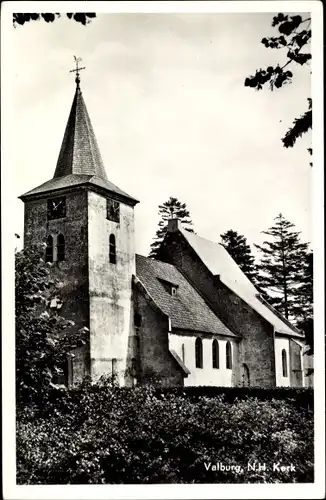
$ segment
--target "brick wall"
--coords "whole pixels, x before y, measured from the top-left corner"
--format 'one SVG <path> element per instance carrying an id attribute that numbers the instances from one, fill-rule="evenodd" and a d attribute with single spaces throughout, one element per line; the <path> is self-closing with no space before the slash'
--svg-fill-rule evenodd
<path id="1" fill-rule="evenodd" d="M 224 285 L 218 278 L 212 275 L 180 233 L 168 234 L 159 254 L 159 259 L 173 264 L 180 269 L 208 301 L 215 312 L 224 323 L 235 333 L 241 336 L 242 340 L 239 344 L 239 355 L 235 378 L 235 385 L 242 385 L 244 370 L 243 363 L 248 366 L 250 377 L 250 384 L 268 387 L 272 387 L 276 385 L 275 374 L 274 337 L 273 326 L 268 323 L 238 296 Z"/>
<path id="2" fill-rule="evenodd" d="M 183 386 L 183 374 L 169 351 L 169 341 L 168 337 L 169 327 L 169 322 L 168 317 L 159 310 L 144 293 L 139 286 L 135 286 L 134 293 L 134 302 L 135 312 L 140 315 L 141 321 L 141 326 L 137 328 L 139 340 L 139 377 L 140 381 L 145 381 L 151 379 L 158 382 L 164 386 Z"/>
<path id="3" fill-rule="evenodd" d="M 61 315 L 75 322 L 75 330 L 85 326 L 89 328 L 88 268 L 87 207 L 87 191 L 71 192 L 66 195 L 66 215 L 65 219 L 47 220 L 47 200 L 50 196 L 36 200 L 26 201 L 24 215 L 25 222 L 24 233 L 24 244 L 25 248 L 34 243 L 44 243 L 49 234 L 56 237 L 59 233 L 63 234 L 65 239 L 65 261 L 57 262 L 52 265 L 52 272 L 61 282 L 63 286 L 60 293 L 63 299 L 63 306 L 60 310 Z M 73 382 L 82 379 L 89 371 L 89 347 L 79 350 L 73 363 Z"/>

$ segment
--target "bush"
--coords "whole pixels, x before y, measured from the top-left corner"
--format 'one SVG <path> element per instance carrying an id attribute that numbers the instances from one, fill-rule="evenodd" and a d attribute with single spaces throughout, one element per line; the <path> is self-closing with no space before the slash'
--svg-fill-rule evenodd
<path id="1" fill-rule="evenodd" d="M 225 398 L 225 401 L 232 403 L 237 399 L 244 399 L 248 397 L 253 397 L 263 401 L 267 400 L 268 401 L 273 399 L 280 400 L 285 400 L 295 406 L 310 409 L 314 409 L 314 393 L 313 388 L 304 388 L 282 387 L 275 388 L 249 387 L 227 387 L 205 386 L 188 386 L 190 387 L 166 388 L 157 390 L 157 396 L 161 393 L 167 394 L 170 393 L 177 395 L 185 395 L 189 397 L 194 401 L 202 396 L 209 397 L 215 397 L 221 395 Z"/>
<path id="2" fill-rule="evenodd" d="M 53 392 L 47 409 L 40 412 L 26 410 L 18 415 L 17 432 L 17 484 L 82 484 L 201 483 L 313 482 L 313 411 L 282 400 L 262 400 L 248 395 L 229 401 L 229 395 L 222 395 L 189 397 L 190 387 L 181 394 L 147 387 L 139 387 L 132 390 L 105 385 L 84 385 L 75 390 L 63 392 Z M 242 469 L 216 471 L 208 464 L 228 466 L 237 466 Z M 248 470 L 247 463 L 266 464 L 266 470 Z M 295 470 L 273 470 L 273 463 L 292 466 Z"/>

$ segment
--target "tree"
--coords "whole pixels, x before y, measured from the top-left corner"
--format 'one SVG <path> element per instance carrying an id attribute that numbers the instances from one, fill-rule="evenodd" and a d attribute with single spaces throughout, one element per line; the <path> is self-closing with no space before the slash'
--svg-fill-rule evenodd
<path id="1" fill-rule="evenodd" d="M 62 375 L 62 366 L 69 356 L 74 357 L 74 350 L 86 342 L 84 337 L 87 332 L 85 328 L 77 332 L 73 330 L 74 323 L 61 317 L 58 312 L 62 304 L 60 297 L 60 283 L 51 276 L 51 263 L 44 263 L 43 256 L 44 250 L 41 246 L 35 245 L 16 253 L 15 286 L 16 342 L 16 391 L 17 407 L 36 404 L 43 404 L 50 389 L 54 384 L 56 376 Z"/>
<path id="2" fill-rule="evenodd" d="M 287 84 L 292 82 L 293 74 L 288 67 L 294 64 L 298 64 L 302 66 L 308 64 L 311 59 L 310 49 L 309 45 L 311 37 L 311 17 L 307 16 L 304 20 L 300 15 L 291 16 L 281 13 L 273 17 L 272 26 L 278 29 L 279 36 L 264 38 L 260 41 L 266 48 L 286 50 L 286 60 L 282 65 L 278 64 L 274 67 L 269 65 L 265 70 L 261 69 L 257 70 L 254 76 L 247 77 L 244 84 L 257 90 L 261 90 L 266 83 L 269 83 L 270 90 L 278 89 Z M 298 138 L 307 132 L 312 128 L 312 100 L 308 97 L 308 108 L 300 117 L 295 119 L 293 124 L 282 139 L 284 148 L 293 147 Z M 311 147 L 307 151 L 312 154 Z"/>
<path id="3" fill-rule="evenodd" d="M 299 288 L 298 293 L 298 302 L 300 306 L 300 320 L 306 320 L 311 317 L 312 317 L 313 313 L 312 307 L 313 305 L 313 252 L 311 251 L 306 254 L 304 261 L 302 263 L 302 282 Z"/>
<path id="4" fill-rule="evenodd" d="M 304 268 L 303 263 L 306 262 L 308 245 L 307 243 L 301 243 L 299 239 L 300 233 L 290 230 L 295 226 L 280 214 L 275 219 L 275 224 L 269 230 L 261 232 L 272 237 L 272 241 L 264 241 L 262 246 L 254 245 L 262 254 L 261 260 L 257 267 L 260 272 L 258 281 L 260 288 L 266 292 L 269 297 L 268 301 L 280 312 L 288 319 L 294 320 L 298 320 L 302 314 L 302 304 L 298 300 L 304 284 Z"/>
<path id="5" fill-rule="evenodd" d="M 303 272 L 302 283 L 299 289 L 297 298 L 299 307 L 299 316 L 297 326 L 299 328 L 305 333 L 306 341 L 309 347 L 307 354 L 313 354 L 314 350 L 313 333 L 313 266 L 313 251 L 307 253 L 306 257 L 302 264 L 303 266 Z"/>
<path id="6" fill-rule="evenodd" d="M 194 232 L 191 226 L 193 224 L 190 218 L 190 215 L 185 203 L 181 203 L 177 198 L 170 197 L 169 200 L 160 205 L 158 215 L 160 216 L 160 220 L 158 224 L 159 227 L 154 238 L 154 240 L 150 247 L 152 248 L 148 257 L 156 258 L 158 250 L 163 240 L 167 230 L 167 224 L 168 220 L 172 218 L 176 218 L 180 220 L 183 224 L 184 228 L 190 232 Z"/>
<path id="7" fill-rule="evenodd" d="M 58 13 L 13 13 L 13 24 L 15 28 L 19 25 L 23 25 L 27 22 L 32 21 L 38 21 L 42 19 L 47 23 L 52 22 L 56 19 L 61 17 L 62 14 Z M 68 13 L 65 14 L 68 18 L 85 25 L 91 22 L 91 19 L 96 17 L 96 13 Z"/>
<path id="8" fill-rule="evenodd" d="M 219 236 L 221 236 L 222 244 L 244 273 L 253 284 L 255 284 L 257 277 L 257 271 L 255 263 L 255 259 L 252 254 L 250 246 L 247 242 L 246 238 L 242 235 L 238 234 L 238 231 L 229 230 L 224 233 Z"/>

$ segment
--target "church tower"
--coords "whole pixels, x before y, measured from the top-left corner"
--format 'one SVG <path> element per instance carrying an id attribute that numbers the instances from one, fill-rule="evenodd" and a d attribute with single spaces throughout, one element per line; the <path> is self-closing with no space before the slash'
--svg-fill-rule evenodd
<path id="1" fill-rule="evenodd" d="M 107 177 L 96 139 L 81 91 L 77 59 L 76 89 L 54 175 L 52 179 L 19 197 L 25 204 L 24 229 L 24 247 L 39 242 L 46 242 L 45 259 L 53 264 L 53 271 L 63 284 L 64 303 L 60 314 L 74 321 L 76 330 L 86 326 L 89 330 L 89 344 L 78 350 L 70 368 L 69 382 L 77 382 L 88 374 L 94 381 L 102 375 L 116 374 L 123 385 L 125 381 L 128 340 L 130 334 L 132 313 L 132 277 L 135 273 L 134 226 L 134 206 L 139 202 L 110 182 Z"/>

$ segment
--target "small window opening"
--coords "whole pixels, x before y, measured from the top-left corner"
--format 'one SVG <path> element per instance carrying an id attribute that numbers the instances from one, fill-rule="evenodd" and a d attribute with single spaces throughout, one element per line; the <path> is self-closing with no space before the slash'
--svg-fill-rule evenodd
<path id="1" fill-rule="evenodd" d="M 183 343 L 181 347 L 182 355 L 182 360 L 184 364 L 185 362 L 185 346 Z"/>
<path id="2" fill-rule="evenodd" d="M 282 371 L 283 377 L 287 377 L 288 376 L 287 363 L 287 354 L 285 349 L 283 349 L 282 352 Z"/>
<path id="3" fill-rule="evenodd" d="M 53 237 L 50 235 L 48 235 L 46 245 L 46 254 L 45 258 L 46 262 L 53 262 Z"/>
<path id="4" fill-rule="evenodd" d="M 65 243 L 64 236 L 60 233 L 57 238 L 57 260 L 60 261 L 64 261 L 65 259 Z"/>
<path id="5" fill-rule="evenodd" d="M 212 366 L 214 369 L 218 369 L 219 367 L 219 345 L 217 340 L 215 339 L 214 338 L 212 345 Z"/>
<path id="6" fill-rule="evenodd" d="M 116 242 L 114 234 L 111 234 L 109 240 L 109 259 L 110 263 L 115 264 L 116 264 Z"/>
<path id="7" fill-rule="evenodd" d="M 229 341 L 227 341 L 226 346 L 226 368 L 228 369 L 232 369 L 232 352 L 231 345 Z"/>
<path id="8" fill-rule="evenodd" d="M 197 338 L 195 344 L 195 354 L 196 368 L 203 368 L 203 351 L 202 340 L 201 338 Z"/>
<path id="9" fill-rule="evenodd" d="M 140 327 L 142 322 L 142 317 L 139 313 L 135 313 L 134 316 L 134 323 L 135 327 Z"/>

